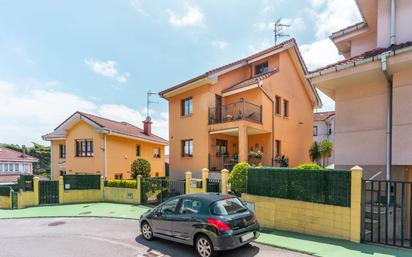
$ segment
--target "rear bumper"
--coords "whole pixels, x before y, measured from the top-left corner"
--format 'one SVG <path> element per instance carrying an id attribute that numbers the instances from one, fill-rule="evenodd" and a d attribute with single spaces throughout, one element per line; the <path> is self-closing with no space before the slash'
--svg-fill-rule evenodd
<path id="1" fill-rule="evenodd" d="M 243 234 L 231 235 L 223 236 L 212 238 L 212 242 L 214 247 L 214 250 L 219 251 L 229 250 L 240 247 L 241 246 L 249 243 L 253 241 L 259 237 L 260 233 L 258 230 L 252 230 L 242 233 Z M 253 233 L 254 237 L 249 239 L 245 241 L 241 241 L 241 237 L 249 233 Z"/>

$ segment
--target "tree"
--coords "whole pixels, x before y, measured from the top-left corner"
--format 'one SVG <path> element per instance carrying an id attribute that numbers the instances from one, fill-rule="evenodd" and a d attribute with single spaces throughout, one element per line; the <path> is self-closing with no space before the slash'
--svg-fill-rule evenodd
<path id="1" fill-rule="evenodd" d="M 248 169 L 250 166 L 247 162 L 242 162 L 235 165 L 231 173 L 230 174 L 229 180 L 231 185 L 231 190 L 235 195 L 240 196 L 241 196 L 241 194 L 246 192 L 246 181 L 247 177 Z"/>
<path id="2" fill-rule="evenodd" d="M 138 159 L 134 161 L 133 162 L 131 165 L 131 175 L 133 179 L 136 179 L 138 175 L 140 175 L 144 178 L 150 177 L 151 171 L 151 167 L 150 162 L 144 159 Z"/>
<path id="3" fill-rule="evenodd" d="M 324 139 L 320 144 L 320 151 L 322 159 L 322 166 L 325 167 L 326 165 L 326 159 L 330 157 L 332 153 L 333 149 L 333 143 L 328 139 Z"/>
<path id="4" fill-rule="evenodd" d="M 310 149 L 309 150 L 309 155 L 312 162 L 317 163 L 321 159 L 322 155 L 321 156 L 321 151 L 319 143 L 315 141 L 312 145 Z"/>

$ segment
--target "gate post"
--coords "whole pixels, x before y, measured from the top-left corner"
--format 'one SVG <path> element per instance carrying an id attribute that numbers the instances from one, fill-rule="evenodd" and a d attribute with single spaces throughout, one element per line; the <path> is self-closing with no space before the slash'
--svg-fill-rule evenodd
<path id="1" fill-rule="evenodd" d="M 207 181 L 209 174 L 209 170 L 207 168 L 203 168 L 205 169 L 202 169 L 202 192 L 207 192 Z"/>
<path id="2" fill-rule="evenodd" d="M 59 185 L 58 189 L 59 193 L 59 203 L 62 204 L 64 203 L 64 180 L 63 176 L 59 176 Z"/>
<path id="3" fill-rule="evenodd" d="M 141 182 L 142 176 L 140 175 L 138 175 L 136 179 L 137 193 L 138 204 L 141 204 L 142 200 L 142 191 Z"/>
<path id="4" fill-rule="evenodd" d="M 34 200 L 33 204 L 34 206 L 38 206 L 39 204 L 39 176 L 38 178 L 37 176 L 33 178 L 33 191 L 34 197 L 33 195 Z"/>
<path id="5" fill-rule="evenodd" d="M 100 194 L 101 198 L 100 196 L 101 199 L 99 200 L 104 201 L 104 189 L 105 185 L 103 184 L 105 184 L 105 180 L 104 176 L 101 176 L 100 179 Z"/>
<path id="6" fill-rule="evenodd" d="M 356 166 L 351 169 L 351 206 L 350 211 L 351 217 L 350 221 L 351 225 L 350 237 L 350 241 L 359 243 L 361 238 L 361 211 L 362 179 L 363 168 Z"/>
<path id="7" fill-rule="evenodd" d="M 229 175 L 229 171 L 227 169 L 223 169 L 222 171 L 221 169 L 221 193 L 226 194 L 228 193 L 228 185 Z"/>
<path id="8" fill-rule="evenodd" d="M 188 171 L 188 172 L 185 173 L 185 182 L 186 190 L 186 194 L 190 194 L 191 192 L 191 185 L 190 185 L 192 177 L 192 173 Z"/>

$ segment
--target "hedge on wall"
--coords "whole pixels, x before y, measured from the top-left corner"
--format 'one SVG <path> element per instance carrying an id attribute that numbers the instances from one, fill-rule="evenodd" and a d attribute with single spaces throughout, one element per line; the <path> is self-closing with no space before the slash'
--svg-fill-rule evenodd
<path id="1" fill-rule="evenodd" d="M 79 190 L 92 189 L 100 189 L 100 175 L 64 175 L 63 179 L 64 181 L 64 186 L 65 190 L 71 190 L 75 189 Z"/>
<path id="2" fill-rule="evenodd" d="M 114 180 L 110 180 L 106 181 L 106 186 L 109 187 L 126 188 L 132 188 L 137 189 L 137 181 L 135 180 L 122 180 L 112 179 Z"/>
<path id="3" fill-rule="evenodd" d="M 351 179 L 351 175 L 350 171 L 336 170 L 315 170 L 293 169 L 266 167 L 250 167 L 248 170 L 247 185 L 247 193 L 249 194 L 303 201 L 342 206 L 350 206 Z"/>

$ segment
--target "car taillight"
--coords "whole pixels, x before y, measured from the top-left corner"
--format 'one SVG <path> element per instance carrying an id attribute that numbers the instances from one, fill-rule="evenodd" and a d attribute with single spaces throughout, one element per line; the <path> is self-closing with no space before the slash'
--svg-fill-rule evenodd
<path id="1" fill-rule="evenodd" d="M 253 215 L 252 220 L 255 221 L 256 221 L 256 214 L 254 212 Z"/>
<path id="2" fill-rule="evenodd" d="M 220 231 L 226 231 L 231 229 L 229 225 L 222 221 L 217 219 L 210 218 L 207 220 L 208 224 L 213 226 Z"/>

